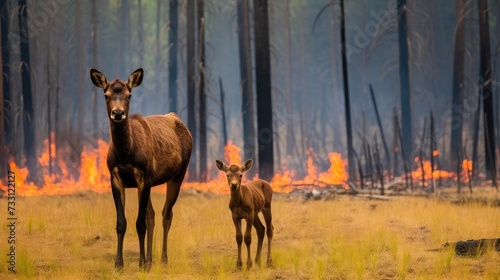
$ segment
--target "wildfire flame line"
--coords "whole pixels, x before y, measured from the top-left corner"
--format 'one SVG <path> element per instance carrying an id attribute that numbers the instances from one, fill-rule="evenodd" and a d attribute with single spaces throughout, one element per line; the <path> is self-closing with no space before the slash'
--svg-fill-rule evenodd
<path id="1" fill-rule="evenodd" d="M 10 168 L 16 175 L 16 194 L 22 196 L 55 195 L 71 194 L 79 191 L 110 192 L 110 177 L 106 161 L 109 144 L 102 140 L 98 140 L 96 148 L 83 147 L 80 164 L 78 170 L 78 178 L 72 174 L 63 158 L 56 156 L 56 148 L 54 144 L 50 146 L 46 139 L 43 144 L 43 150 L 41 155 L 38 159 L 42 172 L 39 185 L 28 181 L 29 170 L 25 167 L 18 167 L 12 159 L 10 163 Z M 311 148 L 307 152 L 306 168 L 307 174 L 301 179 L 295 178 L 297 173 L 294 169 L 284 169 L 276 173 L 270 182 L 276 192 L 289 192 L 297 188 L 323 187 L 333 185 L 348 187 L 346 183 L 349 177 L 346 171 L 347 164 L 340 153 L 333 152 L 328 155 L 330 166 L 327 171 L 319 173 L 314 161 L 316 154 Z M 182 187 L 225 194 L 229 193 L 226 178 L 222 172 L 218 172 L 218 176 L 205 182 L 185 182 Z M 423 161 L 424 168 L 417 168 L 411 172 L 411 177 L 421 179 L 423 175 L 425 179 L 435 178 L 456 179 L 456 173 L 436 169 L 432 174 L 430 161 Z M 241 152 L 240 148 L 230 141 L 224 148 L 225 162 L 229 164 L 242 164 Z M 463 160 L 461 177 L 466 183 L 469 179 L 468 172 L 472 171 L 472 160 Z M 7 191 L 7 186 L 0 180 L 0 190 Z M 155 191 L 165 192 L 167 188 L 159 186 Z M 57 170 L 50 173 L 50 167 Z"/>

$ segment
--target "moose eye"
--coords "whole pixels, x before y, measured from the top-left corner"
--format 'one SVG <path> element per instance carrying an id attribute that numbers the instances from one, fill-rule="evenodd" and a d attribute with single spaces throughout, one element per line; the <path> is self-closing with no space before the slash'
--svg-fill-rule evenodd
<path id="1" fill-rule="evenodd" d="M 228 179 L 229 177 L 228 173 L 227 175 L 226 175 Z"/>
<path id="2" fill-rule="evenodd" d="M 240 174 L 239 177 L 242 178 L 242 174 Z"/>
<path id="3" fill-rule="evenodd" d="M 104 95 L 106 101 L 109 101 L 109 97 L 106 95 Z"/>
<path id="4" fill-rule="evenodd" d="M 127 101 L 130 101 L 131 97 L 131 96 L 130 94 L 127 98 Z"/>

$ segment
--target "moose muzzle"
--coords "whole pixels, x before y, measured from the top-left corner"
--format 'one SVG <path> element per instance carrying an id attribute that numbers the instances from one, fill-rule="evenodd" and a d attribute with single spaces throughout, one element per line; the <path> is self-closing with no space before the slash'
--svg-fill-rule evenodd
<path id="1" fill-rule="evenodd" d="M 110 118 L 114 121 L 117 122 L 119 122 L 125 119 L 126 117 L 125 111 L 121 109 L 116 109 L 112 111 L 111 114 Z"/>

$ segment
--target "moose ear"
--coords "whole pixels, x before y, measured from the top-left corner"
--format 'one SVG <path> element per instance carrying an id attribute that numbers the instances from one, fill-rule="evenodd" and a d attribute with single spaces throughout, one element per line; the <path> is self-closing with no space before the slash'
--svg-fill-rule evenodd
<path id="1" fill-rule="evenodd" d="M 242 172 L 248 171 L 252 166 L 253 161 L 250 159 L 248 160 L 243 164 L 241 168 L 242 170 Z"/>
<path id="2" fill-rule="evenodd" d="M 97 87 L 104 89 L 107 87 L 108 83 L 106 78 L 104 74 L 103 74 L 99 71 L 95 69 L 90 69 L 90 77 L 94 85 Z"/>
<path id="3" fill-rule="evenodd" d="M 226 166 L 222 161 L 218 160 L 215 161 L 216 163 L 217 168 L 221 171 L 226 172 Z"/>
<path id="4" fill-rule="evenodd" d="M 127 84 L 128 85 L 130 89 L 134 88 L 138 86 L 142 83 L 143 77 L 143 69 L 141 68 L 139 68 L 132 73 L 129 78 Z"/>

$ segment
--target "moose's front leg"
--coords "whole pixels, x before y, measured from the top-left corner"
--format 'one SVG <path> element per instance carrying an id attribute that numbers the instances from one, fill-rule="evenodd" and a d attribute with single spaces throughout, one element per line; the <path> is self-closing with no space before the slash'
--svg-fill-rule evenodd
<path id="1" fill-rule="evenodd" d="M 124 212 L 125 202 L 125 190 L 123 186 L 120 182 L 120 179 L 112 175 L 111 182 L 111 187 L 116 209 L 117 217 L 116 229 L 118 242 L 117 248 L 117 252 L 115 262 L 115 269 L 123 269 L 123 254 L 122 256 L 123 248 L 123 242 L 124 236 L 126 231 L 127 223 Z"/>
<path id="2" fill-rule="evenodd" d="M 138 188 L 139 208 L 138 215 L 136 223 L 136 227 L 139 239 L 140 253 L 139 267 L 144 268 L 148 268 L 152 263 L 146 263 L 145 254 L 145 238 L 147 226 L 146 221 L 146 216 L 149 200 L 150 202 L 150 192 L 151 188 L 148 186 L 144 186 L 142 179 L 142 175 L 139 181 Z M 138 179 L 140 175 L 136 175 L 136 179 Z"/>

